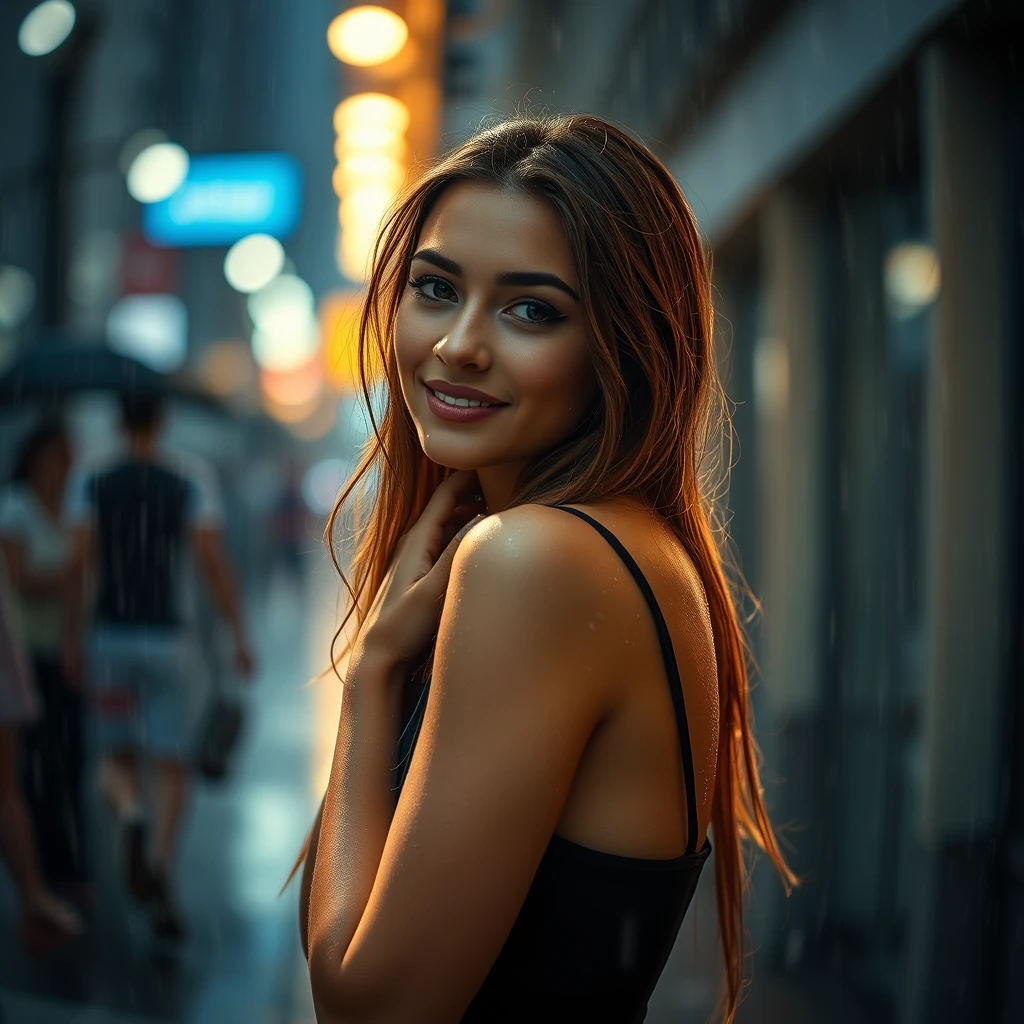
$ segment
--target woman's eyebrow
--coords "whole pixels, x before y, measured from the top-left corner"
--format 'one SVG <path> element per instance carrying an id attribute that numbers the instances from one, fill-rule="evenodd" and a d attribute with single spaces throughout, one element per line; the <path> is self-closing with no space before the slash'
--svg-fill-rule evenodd
<path id="1" fill-rule="evenodd" d="M 556 288 L 567 294 L 578 303 L 579 297 L 575 290 L 559 277 L 553 274 L 542 272 L 508 272 L 498 275 L 495 282 L 500 285 L 539 286 L 548 286 Z"/>
<path id="2" fill-rule="evenodd" d="M 414 254 L 411 260 L 421 260 L 431 264 L 455 276 L 462 276 L 462 270 L 459 264 L 433 249 L 425 248 Z"/>
<path id="3" fill-rule="evenodd" d="M 578 293 L 569 285 L 556 275 L 544 272 L 506 272 L 496 276 L 496 284 L 501 285 L 532 286 L 549 286 L 559 289 L 579 303 Z M 425 248 L 415 253 L 411 260 L 421 260 L 439 268 L 455 276 L 462 276 L 462 269 L 459 264 L 433 249 Z"/>

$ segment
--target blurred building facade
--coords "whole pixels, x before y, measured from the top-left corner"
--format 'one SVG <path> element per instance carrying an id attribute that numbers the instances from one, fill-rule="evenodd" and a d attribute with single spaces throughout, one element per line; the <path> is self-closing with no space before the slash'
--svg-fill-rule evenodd
<path id="1" fill-rule="evenodd" d="M 468 1 L 449 5 L 456 25 L 448 40 L 446 127 L 453 141 L 492 114 L 521 108 L 602 113 L 640 134 L 675 172 L 714 248 L 719 326 L 740 451 L 732 482 L 733 531 L 748 579 L 764 603 L 755 638 L 763 679 L 754 701 L 773 815 L 787 830 L 793 866 L 806 880 L 788 903 L 768 871 L 757 870 L 750 916 L 757 988 L 765 964 L 809 989 L 841 982 L 870 1021 L 1024 1020 L 1016 973 L 1024 959 L 1024 834 L 1021 706 L 1021 370 L 1024 154 L 1021 140 L 1024 25 L 1019 4 L 918 0 L 534 0 L 508 5 Z"/>

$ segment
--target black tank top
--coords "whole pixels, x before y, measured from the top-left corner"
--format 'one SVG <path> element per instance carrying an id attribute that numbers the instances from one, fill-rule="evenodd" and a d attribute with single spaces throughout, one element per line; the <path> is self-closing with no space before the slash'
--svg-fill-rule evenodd
<path id="1" fill-rule="evenodd" d="M 92 478 L 89 494 L 94 507 L 98 538 L 98 586 L 96 620 L 108 625 L 143 626 L 180 626 L 177 597 L 187 544 L 189 480 L 154 461 L 129 459 Z"/>
<path id="2" fill-rule="evenodd" d="M 711 849 L 708 840 L 696 851 L 698 825 L 693 761 L 680 678 L 668 628 L 650 585 L 631 555 L 608 529 L 578 509 L 554 506 L 591 524 L 615 550 L 638 585 L 654 620 L 676 718 L 687 802 L 688 844 L 684 855 L 671 859 L 643 859 L 603 853 L 553 834 L 519 914 L 498 957 L 462 1019 L 462 1024 L 493 1024 L 558 1021 L 594 1024 L 634 1024 L 645 1019 L 648 1001 L 663 970 Z M 400 735 L 397 748 L 396 795 L 401 791 L 422 723 L 429 684 L 428 678 Z"/>

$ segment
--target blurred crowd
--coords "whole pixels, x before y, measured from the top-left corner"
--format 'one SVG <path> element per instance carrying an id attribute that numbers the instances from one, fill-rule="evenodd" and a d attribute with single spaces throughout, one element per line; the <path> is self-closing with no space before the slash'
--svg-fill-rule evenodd
<path id="1" fill-rule="evenodd" d="M 179 905 L 174 864 L 194 771 L 218 778 L 238 730 L 240 710 L 228 687 L 215 688 L 197 727 L 193 687 L 196 660 L 210 649 L 184 609 L 191 566 L 197 568 L 209 598 L 231 631 L 235 677 L 250 678 L 255 666 L 234 571 L 223 540 L 224 503 L 214 470 L 199 458 L 170 453 L 161 442 L 165 410 L 159 397 L 124 395 L 120 402 L 120 445 L 115 456 L 76 464 L 67 423 L 50 416 L 39 418 L 21 439 L 10 478 L 0 495 L 0 855 L 18 893 L 20 938 L 29 954 L 50 953 L 86 929 L 97 897 L 85 815 L 87 783 L 94 778 L 120 832 L 121 870 L 126 891 L 147 913 L 155 936 L 172 943 L 188 936 Z M 284 560 L 296 570 L 304 516 L 296 494 L 282 498 L 277 531 Z"/>

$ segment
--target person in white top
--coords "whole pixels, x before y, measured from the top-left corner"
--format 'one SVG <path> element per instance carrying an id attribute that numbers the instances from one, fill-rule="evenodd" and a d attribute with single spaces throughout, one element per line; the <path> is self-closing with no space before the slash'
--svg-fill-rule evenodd
<path id="1" fill-rule="evenodd" d="M 89 901 L 89 884 L 85 868 L 82 799 L 83 744 L 81 700 L 76 681 L 68 678 L 60 662 L 65 606 L 73 571 L 70 543 L 60 521 L 60 509 L 70 461 L 70 447 L 62 423 L 48 420 L 34 428 L 21 447 L 12 483 L 0 493 L 0 550 L 4 567 L 0 660 L 0 851 L 8 862 L 23 902 L 22 933 L 27 948 L 39 952 L 82 930 L 79 918 L 52 895 L 51 886 L 83 905 Z M 20 788 L 17 783 L 19 760 L 23 776 Z"/>

